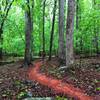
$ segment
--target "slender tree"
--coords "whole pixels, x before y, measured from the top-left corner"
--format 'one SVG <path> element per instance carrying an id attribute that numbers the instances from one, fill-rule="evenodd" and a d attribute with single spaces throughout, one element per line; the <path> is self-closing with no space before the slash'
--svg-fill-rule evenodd
<path id="1" fill-rule="evenodd" d="M 54 30 L 55 20 L 56 8 L 57 4 L 57 0 L 55 0 L 54 3 L 53 15 L 52 22 L 52 27 L 51 31 L 50 42 L 49 55 L 49 60 L 51 60 L 52 52 L 53 40 Z"/>
<path id="2" fill-rule="evenodd" d="M 81 18 L 81 13 L 80 0 L 76 0 L 76 28 L 77 32 L 81 30 L 80 24 Z M 77 41 L 79 37 L 77 34 L 76 39 L 76 48 L 77 48 L 81 47 L 80 48 L 81 53 L 83 49 L 83 45 L 82 36 L 81 34 L 80 41 L 80 46 L 79 43 Z"/>
<path id="3" fill-rule="evenodd" d="M 2 59 L 2 52 L 3 38 L 3 30 L 4 24 L 7 18 L 9 12 L 14 1 L 15 0 L 10 1 L 6 0 L 6 2 L 4 3 L 6 3 L 4 8 L 4 12 L 0 15 L 2 19 L 0 23 L 0 59 Z M 2 13 L 2 8 L 1 10 L 2 6 L 1 4 L 0 6 L 0 10 Z M 3 2 L 2 0 L 1 2 Z"/>
<path id="4" fill-rule="evenodd" d="M 76 28 L 78 31 L 79 27 L 79 0 L 76 0 Z"/>
<path id="5" fill-rule="evenodd" d="M 32 25 L 33 27 L 32 23 L 31 10 L 30 4 L 30 0 L 26 0 L 27 9 L 25 11 L 25 23 L 26 27 L 25 28 L 25 41 L 26 39 L 25 46 L 25 52 L 24 61 L 24 65 L 27 66 L 30 64 L 31 64 L 31 43 L 32 29 Z"/>
<path id="6" fill-rule="evenodd" d="M 59 44 L 58 55 L 60 60 L 65 60 L 65 51 L 64 38 L 64 8 L 65 0 L 59 0 Z"/>
<path id="7" fill-rule="evenodd" d="M 34 28 L 33 30 L 33 24 L 34 18 L 33 20 L 34 15 L 33 10 L 34 12 L 34 0 L 31 0 L 31 4 L 29 5 L 31 5 L 30 9 L 31 13 L 31 33 L 33 32 Z M 34 42 L 34 35 L 32 33 L 31 37 L 31 57 L 33 60 L 34 50 L 34 44 L 33 46 Z"/>
<path id="8" fill-rule="evenodd" d="M 46 0 L 44 0 L 43 3 L 43 37 L 42 35 L 43 39 L 43 59 L 45 56 L 45 6 Z"/>
<path id="9" fill-rule="evenodd" d="M 94 20 L 94 36 L 95 42 L 94 40 L 95 44 L 94 42 L 96 51 L 96 53 L 98 57 L 99 50 L 99 46 L 98 42 L 99 38 L 98 39 L 99 35 L 99 29 L 96 23 L 97 23 L 97 20 Z M 93 6 L 94 10 L 95 10 L 99 9 L 95 6 L 97 6 L 96 0 L 93 0 Z M 94 17 L 94 19 L 95 19 L 95 18 Z"/>
<path id="10" fill-rule="evenodd" d="M 69 67 L 71 63 L 72 65 L 74 61 L 73 52 L 73 38 L 74 24 L 74 20 L 75 6 L 75 0 L 68 0 L 68 9 L 67 18 L 66 29 L 67 27 L 66 32 L 66 67 Z"/>

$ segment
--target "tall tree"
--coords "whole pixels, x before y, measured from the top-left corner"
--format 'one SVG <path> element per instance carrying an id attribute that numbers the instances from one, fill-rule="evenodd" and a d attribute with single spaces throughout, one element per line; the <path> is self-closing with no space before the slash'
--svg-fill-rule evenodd
<path id="1" fill-rule="evenodd" d="M 25 38 L 26 42 L 25 43 L 25 52 L 24 61 L 24 65 L 27 66 L 30 64 L 31 64 L 31 41 L 32 31 L 33 27 L 32 18 L 31 13 L 32 15 L 31 10 L 30 0 L 26 0 L 26 8 L 28 9 L 25 9 L 25 26 L 26 24 L 25 31 Z"/>
<path id="2" fill-rule="evenodd" d="M 0 23 L 0 59 L 2 59 L 2 52 L 3 38 L 3 30 L 4 24 L 7 18 L 9 12 L 14 1 L 15 0 L 8 1 L 10 0 L 2 0 L 1 3 L 3 5 L 0 5 L 0 9 L 1 15 L 0 13 L 0 18 L 2 18 L 1 22 Z M 4 8 L 4 11 L 2 11 L 3 9 L 1 8 Z M 6 6 L 3 6 L 4 5 Z"/>
<path id="3" fill-rule="evenodd" d="M 42 35 L 43 39 L 43 59 L 45 55 L 45 6 L 46 0 L 44 0 L 43 3 L 43 37 Z"/>
<path id="4" fill-rule="evenodd" d="M 97 23 L 97 21 L 95 17 L 94 20 L 94 39 L 95 39 L 94 43 L 95 41 L 94 45 L 95 43 L 96 53 L 98 57 L 99 50 L 99 46 L 98 42 L 99 38 L 98 39 L 99 35 L 99 28 L 96 23 Z M 98 10 L 96 0 L 93 0 L 93 6 L 94 10 Z"/>
<path id="5" fill-rule="evenodd" d="M 76 29 L 78 31 L 79 28 L 79 0 L 76 0 Z M 78 40 L 78 36 L 76 36 L 76 48 L 78 48 L 78 42 L 77 41 Z M 77 49 L 76 49 L 77 50 Z"/>
<path id="6" fill-rule="evenodd" d="M 30 6 L 31 10 L 30 9 L 31 13 L 31 32 L 33 32 L 33 22 L 34 18 L 33 20 L 34 12 L 33 14 L 34 8 L 34 0 L 31 0 L 31 8 Z M 33 60 L 34 50 L 34 45 L 33 47 L 34 41 L 34 35 L 32 33 L 31 38 L 31 57 Z"/>
<path id="7" fill-rule="evenodd" d="M 56 8 L 57 4 L 57 0 L 55 0 L 54 3 L 53 15 L 52 22 L 52 27 L 51 31 L 50 42 L 49 55 L 49 60 L 51 60 L 52 52 L 53 40 L 54 30 L 55 20 Z"/>
<path id="8" fill-rule="evenodd" d="M 65 60 L 65 51 L 64 38 L 64 8 L 65 0 L 59 0 L 59 42 L 58 55 L 60 60 Z"/>
<path id="9" fill-rule="evenodd" d="M 81 25 L 80 27 L 81 17 L 81 9 L 80 0 L 76 0 L 76 27 L 77 33 L 80 31 L 81 31 Z M 80 47 L 80 50 L 82 53 L 83 47 L 82 34 L 80 37 L 80 45 L 79 44 L 77 40 L 78 40 L 79 36 L 77 34 L 76 36 L 76 48 L 78 48 Z M 76 49 L 76 50 L 77 50 L 78 49 Z"/>
<path id="10" fill-rule="evenodd" d="M 75 6 L 75 0 L 68 0 L 68 9 L 67 18 L 66 29 L 67 27 L 66 32 L 66 67 L 69 67 L 71 63 L 72 65 L 74 61 L 73 52 L 73 38 L 74 24 L 74 20 Z"/>
<path id="11" fill-rule="evenodd" d="M 76 0 L 76 28 L 78 31 L 79 27 L 79 0 Z"/>

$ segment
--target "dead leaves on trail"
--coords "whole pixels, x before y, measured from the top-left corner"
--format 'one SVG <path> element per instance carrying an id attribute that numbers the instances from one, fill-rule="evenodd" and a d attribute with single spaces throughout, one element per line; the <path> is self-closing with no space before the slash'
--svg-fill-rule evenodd
<path id="1" fill-rule="evenodd" d="M 89 59 L 85 58 L 87 59 L 81 59 L 81 63 L 80 65 L 80 60 L 76 60 L 74 64 L 70 67 L 66 69 L 67 68 L 61 69 L 60 66 L 53 67 L 54 65 L 52 66 L 53 63 L 52 62 L 54 61 L 51 61 L 51 64 L 48 64 L 48 62 L 42 66 L 41 71 L 41 72 L 46 74 L 46 75 L 60 79 L 62 79 L 62 81 L 67 83 L 72 84 L 76 87 L 78 87 L 85 91 L 88 95 L 92 95 L 92 96 L 96 95 L 100 95 L 100 90 L 98 91 L 97 91 L 100 87 L 100 69 L 99 71 L 100 65 L 99 67 L 100 63 L 100 59 L 97 59 L 97 60 L 93 58 L 94 59 Z M 56 63 L 60 63 L 57 61 L 56 59 Z M 95 80 L 99 81 L 97 82 L 97 84 Z M 96 85 L 99 84 L 98 86 Z M 60 69 L 62 70 L 59 70 Z"/>
<path id="2" fill-rule="evenodd" d="M 16 63 L 2 66 L 0 66 L 0 100 L 22 100 L 24 98 L 29 97 L 33 97 L 31 96 L 35 97 L 48 96 L 55 95 L 55 93 L 49 88 L 40 84 L 39 83 L 34 81 L 30 81 L 27 75 L 27 69 L 21 68 L 18 67 L 22 64 L 19 62 Z"/>
<path id="3" fill-rule="evenodd" d="M 74 65 L 68 69 L 60 70 L 59 69 L 60 66 L 58 61 L 56 59 L 49 62 L 45 62 L 43 66 L 41 68 L 40 72 L 49 76 L 50 77 L 54 77 L 60 79 L 62 79 L 63 82 L 68 82 L 66 83 L 72 84 L 76 87 L 78 87 L 85 91 L 88 94 L 93 96 L 98 95 L 100 94 L 100 74 L 99 67 L 100 59 L 83 59 L 82 62 L 81 66 L 79 65 L 80 61 L 78 60 L 77 59 L 75 64 L 76 65 Z M 55 92 L 49 88 L 40 84 L 39 83 L 34 81 L 30 81 L 27 75 L 27 70 L 23 68 L 18 68 L 20 67 L 22 63 L 20 62 L 16 62 L 16 63 L 0 66 L 0 100 L 22 100 L 22 98 L 29 97 L 47 96 L 64 95 L 62 94 L 55 94 Z M 36 63 L 35 61 L 34 63 Z"/>

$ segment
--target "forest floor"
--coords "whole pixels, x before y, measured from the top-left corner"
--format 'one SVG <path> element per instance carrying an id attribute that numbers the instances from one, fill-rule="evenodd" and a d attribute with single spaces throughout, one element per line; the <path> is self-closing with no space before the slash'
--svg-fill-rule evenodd
<path id="1" fill-rule="evenodd" d="M 100 94 L 100 58 L 96 58 L 92 57 L 94 58 L 87 58 L 81 59 L 81 62 L 79 59 L 75 60 L 75 64 L 73 64 L 70 68 L 66 69 L 65 69 L 64 65 L 60 66 L 60 64 L 56 57 L 51 60 L 53 61 L 45 61 L 43 65 L 41 67 L 40 72 L 48 76 L 49 77 L 53 77 L 57 79 L 61 79 L 63 82 L 71 84 L 75 86 L 76 87 L 80 88 L 80 89 L 85 91 L 89 96 L 99 96 Z M 57 93 L 55 93 L 55 91 L 50 88 L 46 86 L 42 85 L 39 83 L 35 81 L 31 81 L 28 76 L 27 71 L 29 69 L 21 68 L 19 67 L 22 65 L 22 61 L 17 61 L 17 62 L 9 64 L 3 65 L 0 66 L 0 100 L 22 100 L 22 98 L 29 97 L 53 97 L 57 96 L 56 97 L 60 95 L 60 96 L 64 96 L 67 97 L 65 95 Z M 34 61 L 33 64 L 33 66 L 35 62 L 36 64 L 36 61 Z"/>

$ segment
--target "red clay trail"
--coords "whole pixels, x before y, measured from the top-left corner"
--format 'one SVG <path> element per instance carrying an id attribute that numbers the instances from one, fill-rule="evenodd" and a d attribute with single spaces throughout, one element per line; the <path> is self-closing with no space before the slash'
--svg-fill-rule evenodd
<path id="1" fill-rule="evenodd" d="M 74 87 L 75 86 L 69 85 L 71 84 L 64 83 L 60 80 L 55 79 L 47 77 L 47 76 L 40 73 L 39 72 L 40 67 L 42 64 L 42 62 L 37 62 L 35 65 L 35 67 L 28 71 L 30 72 L 27 74 L 29 74 L 29 78 L 32 80 L 36 80 L 37 81 L 43 85 L 47 86 L 54 90 L 55 90 L 55 92 L 63 93 L 67 95 L 71 95 L 69 96 L 77 98 L 80 100 L 95 100 L 93 98 L 88 96 L 83 92 L 79 89 Z"/>

